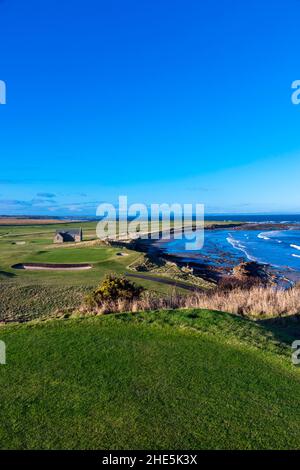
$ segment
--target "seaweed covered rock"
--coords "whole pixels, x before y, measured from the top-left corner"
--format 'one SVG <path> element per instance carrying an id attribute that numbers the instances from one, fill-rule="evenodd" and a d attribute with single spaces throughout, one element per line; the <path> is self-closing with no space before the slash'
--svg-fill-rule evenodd
<path id="1" fill-rule="evenodd" d="M 254 261 L 249 261 L 251 262 L 243 262 L 233 268 L 233 275 L 237 278 L 243 280 L 254 279 L 258 279 L 262 281 L 267 281 L 268 279 L 268 275 L 266 271 L 266 267 L 265 266 Z"/>

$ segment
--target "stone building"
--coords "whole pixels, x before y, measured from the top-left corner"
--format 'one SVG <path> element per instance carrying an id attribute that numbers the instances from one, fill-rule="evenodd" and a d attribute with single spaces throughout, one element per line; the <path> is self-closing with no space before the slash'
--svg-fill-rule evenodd
<path id="1" fill-rule="evenodd" d="M 57 230 L 54 237 L 54 243 L 76 242 L 81 242 L 83 237 L 82 236 L 82 230 L 81 228 L 79 229 L 74 229 L 66 231 Z"/>

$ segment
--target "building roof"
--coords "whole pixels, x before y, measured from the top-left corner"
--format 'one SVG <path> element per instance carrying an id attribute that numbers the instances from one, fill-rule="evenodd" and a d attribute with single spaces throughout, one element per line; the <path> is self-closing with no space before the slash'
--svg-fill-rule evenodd
<path id="1" fill-rule="evenodd" d="M 63 235 L 68 235 L 73 237 L 77 235 L 81 235 L 82 234 L 82 230 L 81 228 L 79 229 L 75 229 L 64 231 L 60 230 L 56 230 L 56 235 L 61 234 L 59 235 L 65 236 Z"/>
<path id="2" fill-rule="evenodd" d="M 55 236 L 55 237 L 60 236 L 64 242 L 70 242 L 75 241 L 76 237 L 80 237 L 80 240 L 82 240 L 82 230 L 81 228 L 79 229 L 74 229 L 67 231 L 63 231 L 57 230 Z"/>

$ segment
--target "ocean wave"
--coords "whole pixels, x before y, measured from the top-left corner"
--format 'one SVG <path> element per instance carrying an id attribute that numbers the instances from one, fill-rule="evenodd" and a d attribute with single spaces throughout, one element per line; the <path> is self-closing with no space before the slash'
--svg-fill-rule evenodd
<path id="1" fill-rule="evenodd" d="M 300 258 L 300 255 L 292 254 L 292 256 L 296 258 Z"/>
<path id="2" fill-rule="evenodd" d="M 231 236 L 230 236 L 226 238 L 227 242 L 233 246 L 233 248 L 234 248 L 243 252 L 246 256 L 248 260 L 253 261 L 258 261 L 255 257 L 251 256 L 246 250 L 246 247 L 237 240 L 235 239 Z"/>
<path id="3" fill-rule="evenodd" d="M 274 238 L 277 237 L 284 233 L 286 231 L 280 230 L 273 230 L 275 231 L 262 232 L 257 235 L 258 238 L 266 240 L 271 240 L 278 243 L 283 243 L 283 241 L 278 238 Z"/>
<path id="4" fill-rule="evenodd" d="M 257 237 L 258 238 L 266 240 L 270 240 L 270 237 L 267 237 L 264 233 L 263 231 L 262 233 L 258 234 Z"/>
<path id="5" fill-rule="evenodd" d="M 291 244 L 290 247 L 295 249 L 300 250 L 300 246 L 293 244 Z"/>

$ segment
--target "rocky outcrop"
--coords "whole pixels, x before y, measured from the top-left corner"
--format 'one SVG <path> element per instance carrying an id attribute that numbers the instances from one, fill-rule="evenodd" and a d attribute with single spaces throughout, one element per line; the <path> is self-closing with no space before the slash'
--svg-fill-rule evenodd
<path id="1" fill-rule="evenodd" d="M 265 266 L 256 262 L 252 261 L 248 262 L 243 262 L 233 268 L 233 275 L 238 279 L 242 280 L 257 279 L 263 281 L 267 281 L 268 279 L 268 274 Z"/>

